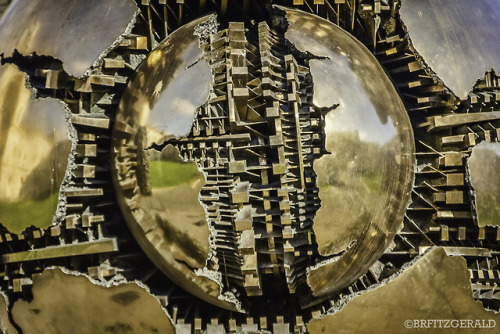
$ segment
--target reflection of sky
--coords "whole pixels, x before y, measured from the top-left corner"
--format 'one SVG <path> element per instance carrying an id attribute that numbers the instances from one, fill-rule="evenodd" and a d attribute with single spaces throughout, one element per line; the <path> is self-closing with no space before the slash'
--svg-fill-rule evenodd
<path id="1" fill-rule="evenodd" d="M 482 77 L 487 70 L 500 68 L 500 44 L 499 40 L 500 28 L 500 0 L 483 0 L 479 1 L 465 0 L 420 0 L 418 1 L 403 1 L 400 12 L 401 18 L 407 27 L 414 46 L 433 70 L 444 82 L 451 89 L 462 98 L 466 98 L 468 93 L 477 80 Z"/>
<path id="2" fill-rule="evenodd" d="M 36 52 L 40 55 L 52 56 L 57 59 L 61 60 L 64 68 L 70 75 L 81 77 L 103 51 L 111 45 L 124 31 L 136 14 L 137 7 L 134 1 L 128 0 L 93 0 L 79 1 L 45 0 L 41 2 L 29 1 L 16 1 L 10 6 L 0 22 L 0 52 L 9 55 L 16 49 L 19 53 L 26 55 Z M 29 21 L 23 19 L 29 17 Z"/>
<path id="3" fill-rule="evenodd" d="M 306 51 L 317 57 L 329 57 L 332 55 L 332 51 L 325 44 L 321 39 L 313 39 L 309 37 L 305 31 L 295 28 L 297 29 L 288 29 L 285 34 L 285 38 L 293 42 L 293 43 L 297 49 Z M 327 33 L 331 31 L 326 30 Z"/>
<path id="4" fill-rule="evenodd" d="M 0 120 L 3 118 L 8 119 L 7 114 L 13 115 L 11 127 L 27 130 L 37 136 L 42 134 L 44 138 L 52 139 L 57 142 L 69 139 L 67 129 L 65 110 L 62 103 L 56 99 L 46 98 L 42 98 L 34 100 L 31 97 L 31 91 L 25 87 L 25 74 L 21 72 L 13 65 L 4 65 L 0 67 L 0 90 L 3 95 L 0 98 Z M 5 120 L 4 126 L 9 126 Z M 0 130 L 0 137 L 4 135 Z M 12 90 L 17 90 L 15 95 Z"/>
<path id="5" fill-rule="evenodd" d="M 167 135 L 184 136 L 188 134 L 194 119 L 196 109 L 204 103 L 208 98 L 212 77 L 211 70 L 208 64 L 203 60 L 196 62 L 202 55 L 201 50 L 198 46 L 197 40 L 184 50 L 184 52 L 181 56 L 183 60 L 182 64 L 176 70 L 167 87 L 162 86 L 163 82 L 159 82 L 153 94 L 157 96 L 157 100 L 153 107 L 148 121 L 148 125 L 163 132 Z M 169 78 L 164 78 L 167 83 Z"/>
<path id="6" fill-rule="evenodd" d="M 382 124 L 367 93 L 360 83 L 361 78 L 358 78 L 355 72 L 351 68 L 349 60 L 346 55 L 328 52 L 329 59 L 321 60 L 311 60 L 310 65 L 314 86 L 314 102 L 317 106 L 324 107 L 328 107 L 336 104 L 340 104 L 337 108 L 331 111 L 327 115 L 327 127 L 326 132 L 357 132 L 362 141 L 383 145 L 393 139 L 396 135 L 397 131 L 390 118 L 385 124 Z"/>
<path id="7" fill-rule="evenodd" d="M 491 153 L 495 153 L 496 155 L 500 157 L 500 143 L 495 142 L 493 143 L 484 141 L 474 147 L 473 152 L 475 151 L 484 150 L 490 151 Z"/>

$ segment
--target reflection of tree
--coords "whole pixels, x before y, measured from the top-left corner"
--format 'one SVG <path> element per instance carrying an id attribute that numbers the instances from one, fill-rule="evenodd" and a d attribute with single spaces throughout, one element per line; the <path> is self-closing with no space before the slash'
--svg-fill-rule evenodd
<path id="1" fill-rule="evenodd" d="M 348 245 L 359 238 L 367 231 L 371 223 L 385 230 L 384 218 L 388 199 L 391 193 L 390 187 L 402 186 L 390 179 L 400 175 L 393 175 L 401 172 L 401 166 L 397 166 L 395 157 L 399 144 L 397 137 L 382 146 L 375 143 L 362 141 L 357 132 L 342 132 L 327 135 L 326 149 L 331 153 L 322 157 L 315 162 L 314 167 L 317 177 L 321 206 L 317 211 L 314 223 L 314 230 L 318 241 L 320 254 L 324 255 L 335 254 L 345 250 Z"/>
<path id="2" fill-rule="evenodd" d="M 331 154 L 329 157 L 320 159 L 315 165 L 315 169 L 325 171 L 317 175 L 317 184 L 319 188 L 330 186 L 357 188 L 362 186 L 366 187 L 373 192 L 379 192 L 390 176 L 387 172 L 387 167 L 396 165 L 394 148 L 397 140 L 395 139 L 381 146 L 377 144 L 368 142 L 361 141 L 357 132 L 344 132 L 329 136 L 328 140 L 327 147 Z"/>
<path id="3" fill-rule="evenodd" d="M 139 188 L 142 194 L 147 195 L 151 195 L 151 181 L 149 176 L 150 164 L 149 157 L 150 159 L 149 153 L 145 149 L 148 147 L 144 147 L 147 145 L 147 131 L 146 127 L 139 127 L 136 135 L 137 137 L 137 162 L 138 166 L 137 167 L 136 176 L 138 183 Z"/>
<path id="4" fill-rule="evenodd" d="M 147 208 L 148 212 L 162 230 L 165 245 L 177 260 L 181 261 L 192 268 L 202 268 L 205 264 L 209 250 L 209 231 L 206 219 L 206 212 L 199 199 L 200 192 L 205 182 L 204 176 L 194 161 L 184 161 L 180 155 L 179 148 L 169 143 L 160 151 L 154 148 L 142 151 L 144 156 L 139 163 L 147 163 L 147 169 L 142 170 L 151 190 L 148 194 L 142 193 L 140 200 L 140 206 Z"/>

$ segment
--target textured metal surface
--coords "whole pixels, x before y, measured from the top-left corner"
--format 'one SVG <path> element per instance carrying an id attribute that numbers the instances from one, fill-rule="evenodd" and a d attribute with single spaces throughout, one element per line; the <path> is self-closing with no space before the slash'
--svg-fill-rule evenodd
<path id="1" fill-rule="evenodd" d="M 364 46 L 330 23 L 298 11 L 288 11 L 286 17 L 289 23 L 284 36 L 300 50 L 310 52 L 313 57 L 329 57 L 322 60 L 310 60 L 311 73 L 289 54 L 292 50 L 277 51 L 285 43 L 277 33 L 260 24 L 258 49 L 246 41 L 243 24 L 231 23 L 227 32 L 208 31 L 211 45 L 200 45 L 194 33 L 202 20 L 195 21 L 175 32 L 148 58 L 128 87 L 120 104 L 115 130 L 116 174 L 120 192 L 119 200 L 136 235 L 152 259 L 170 276 L 182 275 L 198 280 L 188 268 L 165 266 L 173 260 L 186 262 L 192 268 L 203 268 L 207 253 L 202 251 L 207 228 L 195 191 L 199 191 L 211 227 L 212 255 L 204 271 L 225 277 L 219 284 L 227 291 L 233 285 L 243 285 L 247 296 L 263 295 L 261 281 L 266 274 L 279 275 L 282 260 L 289 290 L 293 293 L 304 281 L 308 257 L 313 255 L 312 225 L 317 238 L 320 256 L 336 255 L 354 243 L 350 250 L 339 259 L 318 263 L 309 273 L 308 282 L 315 295 L 322 296 L 344 288 L 366 272 L 387 247 L 400 225 L 408 202 L 413 173 L 413 143 L 411 127 L 401 102 L 382 69 Z M 189 185 L 166 187 L 178 174 L 165 172 L 163 189 L 150 189 L 150 179 L 157 178 L 159 158 L 142 159 L 143 151 L 154 144 L 167 148 L 162 142 L 178 146 L 176 155 L 195 162 L 205 173 L 209 184 Z M 204 49 L 215 79 L 208 104 L 196 111 L 197 107 L 203 103 L 210 83 L 210 77 L 191 72 Z M 322 117 L 312 104 L 309 82 L 314 81 L 314 98 L 319 106 L 325 106 L 324 92 L 336 91 L 334 98 L 341 106 Z M 184 206 L 190 208 L 198 226 L 182 231 L 184 223 L 174 217 L 185 215 L 185 210 L 169 194 L 175 191 L 185 199 Z M 175 108 L 179 85 L 194 88 L 182 94 L 184 108 Z M 360 208 L 353 198 L 364 201 L 358 216 L 351 215 L 353 208 Z M 124 150 L 137 146 L 137 162 Z M 188 286 L 186 282 L 180 283 L 203 298 L 203 292 Z M 329 36 L 319 42 L 315 40 L 316 35 Z M 258 259 L 269 255 L 270 264 Z M 230 154 L 220 148 L 223 140 Z M 287 71 L 287 81 L 278 73 Z M 318 131 L 319 146 L 316 141 L 313 131 Z M 238 242 L 231 250 L 232 237 Z M 202 254 L 200 262 L 192 254 Z M 260 65 L 263 79 L 257 76 Z M 278 60 L 282 56 L 286 69 Z M 281 93 L 291 88 L 290 94 Z M 228 269 L 237 271 L 228 275 Z M 185 165 L 183 173 L 190 171 Z M 273 210 L 277 198 L 280 202 Z"/>
<path id="2" fill-rule="evenodd" d="M 498 242 L 500 235 L 497 227 L 477 225 L 473 190 L 468 176 L 467 163 L 472 148 L 482 141 L 497 142 L 499 137 L 499 77 L 491 71 L 478 81 L 466 100 L 457 101 L 430 69 L 409 40 L 399 15 L 399 1 L 273 0 L 273 4 L 293 6 L 336 23 L 369 48 L 396 87 L 413 125 L 417 165 L 410 203 L 402 224 L 391 244 L 367 272 L 345 288 L 327 298 L 313 298 L 304 278 L 308 266 L 335 260 L 322 258 L 317 251 L 317 236 L 312 228 L 313 218 L 320 204 L 313 163 L 326 155 L 324 119 L 342 109 L 327 111 L 334 104 L 342 102 L 335 93 L 316 84 L 335 85 L 335 77 L 321 76 L 330 61 L 299 52 L 285 40 L 284 35 L 288 23 L 281 13 L 271 12 L 271 2 L 256 0 L 232 1 L 153 0 L 135 2 L 140 10 L 129 34 L 105 50 L 103 62 L 98 63 L 89 77 L 78 80 L 62 72 L 62 63 L 49 57 L 18 56 L 9 59 L 28 75 L 38 97 L 54 97 L 67 103 L 76 132 L 77 143 L 73 157 L 77 165 L 65 190 L 67 211 L 60 224 L 46 229 L 30 228 L 18 236 L 0 228 L 0 254 L 15 261 L 2 266 L 0 287 L 11 301 L 31 298 L 31 279 L 51 265 L 64 267 L 87 274 L 102 285 L 114 281 L 140 281 L 149 287 L 171 318 L 178 332 L 248 332 L 263 331 L 305 333 L 304 324 L 338 310 L 337 306 L 386 282 L 393 272 L 397 277 L 411 260 L 433 245 L 444 246 L 445 253 L 466 259 L 474 299 L 487 309 L 500 310 Z M 119 166 L 121 172 L 135 170 L 140 161 L 142 181 L 152 166 L 167 164 L 191 171 L 186 175 L 194 180 L 202 175 L 195 170 L 201 167 L 206 177 L 197 206 L 206 209 L 210 235 L 198 254 L 181 251 L 192 247 L 172 242 L 172 253 L 196 266 L 203 264 L 209 244 L 208 269 L 218 270 L 224 292 L 230 292 L 245 304 L 245 313 L 234 312 L 209 304 L 182 289 L 178 279 L 170 280 L 147 258 L 125 226 L 116 203 L 110 171 L 110 157 L 125 154 L 128 164 Z M 217 36 L 200 44 L 203 55 L 211 64 L 210 97 L 196 113 L 191 112 L 199 104 L 182 109 L 187 113 L 174 124 L 163 116 L 176 114 L 165 102 L 153 113 L 160 116 L 156 123 L 165 130 L 184 130 L 175 136 L 162 134 L 150 137 L 158 144 L 146 151 L 136 149 L 144 138 L 142 130 L 133 145 L 126 140 L 115 153 L 111 152 L 111 133 L 120 99 L 129 79 L 133 77 L 139 63 L 177 28 L 209 12 L 217 12 L 220 24 Z M 176 180 L 175 169 L 155 168 L 153 182 L 124 182 L 127 205 L 135 205 L 138 185 L 147 192 Z M 171 90 L 158 81 L 150 85 L 145 81 L 151 94 L 143 99 L 144 106 L 160 97 L 168 101 L 175 95 L 189 94 L 180 89 Z M 89 248 L 94 254 L 83 254 L 89 244 L 97 245 L 111 237 L 118 246 L 103 253 L 100 247 Z M 168 237 L 190 241 L 183 233 L 191 229 L 190 224 L 183 224 L 184 231 L 168 229 Z M 324 40 L 324 25 L 303 25 L 304 30 L 317 30 L 316 41 Z M 180 196 L 167 204 L 155 202 L 156 209 L 178 207 Z M 195 203 L 197 188 L 191 188 L 188 202 Z M 277 23 L 272 29 L 252 20 Z M 37 254 L 37 261 L 29 261 L 30 257 L 18 254 Z M 126 331 L 129 327 L 119 326 L 108 329 Z M 315 112 L 304 112 L 314 103 Z M 340 331 L 346 325 L 342 323 L 334 328 Z M 120 131 L 135 131 L 125 126 Z M 181 108 L 187 104 L 175 102 Z"/>
<path id="3" fill-rule="evenodd" d="M 66 112 L 62 104 L 55 100 L 32 100 L 31 91 L 25 87 L 25 75 L 13 65 L 5 65 L 0 68 L 0 120 L 3 128 L 0 134 L 0 223 L 12 233 L 19 233 L 32 225 L 45 229 L 51 225 L 59 202 L 59 189 L 66 173 L 71 145 L 66 118 Z M 58 217 L 64 215 L 64 209 L 59 207 Z"/>
<path id="4" fill-rule="evenodd" d="M 415 48 L 431 68 L 459 98 L 465 99 L 477 80 L 484 76 L 485 72 L 493 69 L 500 69 L 500 43 L 498 43 L 498 37 L 500 33 L 500 5 L 497 1 L 481 0 L 476 1 L 460 0 L 412 0 L 402 2 L 400 13 Z"/>
<path id="5" fill-rule="evenodd" d="M 6 57 L 11 56 L 14 50 L 24 55 L 29 55 L 35 52 L 39 55 L 51 56 L 62 61 L 66 72 L 80 78 L 85 72 L 98 58 L 125 30 L 135 16 L 137 8 L 134 2 L 130 0 L 115 0 L 107 1 L 93 0 L 87 1 L 63 0 L 49 0 L 41 2 L 26 0 L 15 0 L 4 14 L 0 23 L 0 53 Z M 25 20 L 20 18 L 29 18 L 30 25 L 27 25 Z"/>
<path id="6" fill-rule="evenodd" d="M 212 78 L 210 68 L 202 56 L 202 51 L 199 46 L 199 36 L 195 35 L 195 29 L 201 24 L 214 19 L 210 15 L 191 22 L 173 33 L 146 59 L 128 85 L 120 102 L 114 133 L 114 145 L 117 152 L 116 158 L 118 199 L 128 223 L 139 242 L 160 269 L 190 292 L 219 306 L 233 308 L 229 302 L 218 300 L 219 290 L 217 276 L 201 277 L 195 274 L 194 270 L 204 268 L 209 254 L 209 232 L 204 210 L 197 198 L 204 183 L 204 175 L 199 172 L 195 163 L 183 163 L 178 148 L 166 147 L 162 153 L 157 151 L 150 145 L 185 136 L 190 132 L 198 107 L 207 100 Z M 131 166 L 131 159 L 126 152 L 127 146 L 131 148 L 136 145 L 138 165 L 136 169 Z M 139 191 L 133 202 L 126 199 L 135 186 Z"/>
<path id="7" fill-rule="evenodd" d="M 195 27 L 199 24 L 208 20 L 209 16 L 191 22 L 173 33 L 155 49 L 138 69 L 136 74 L 131 80 L 120 102 L 117 121 L 120 126 L 128 126 L 144 133 L 143 149 L 148 149 L 154 143 L 160 144 L 172 137 L 184 137 L 190 132 L 197 110 L 208 98 L 212 76 L 209 66 L 202 56 L 202 51 L 199 46 L 199 37 L 195 35 Z"/>
<path id="8" fill-rule="evenodd" d="M 468 160 L 468 164 L 470 176 L 470 181 L 475 193 L 475 206 L 478 225 L 482 227 L 487 226 L 496 226 L 500 225 L 500 209 L 499 205 L 500 197 L 500 143 L 493 143 L 483 142 L 473 148 L 470 158 Z"/>
<path id="9" fill-rule="evenodd" d="M 22 252 L 6 254 L 3 255 L 0 261 L 5 264 L 9 263 L 24 262 L 39 260 L 56 258 L 68 256 L 73 256 L 91 254 L 98 254 L 118 251 L 115 239 L 102 239 L 98 241 L 88 242 L 83 242 L 75 244 L 64 245 L 60 245 L 56 247 L 49 247 L 37 250 L 30 250 Z"/>
<path id="10" fill-rule="evenodd" d="M 398 333 L 418 331 L 429 333 L 441 333 L 446 330 L 443 323 L 439 329 L 426 324 L 424 328 L 418 328 L 418 323 L 412 328 L 413 321 L 423 319 L 463 319 L 477 321 L 493 328 L 481 328 L 476 331 L 488 333 L 497 333 L 498 329 L 493 325 L 500 323 L 500 315 L 484 310 L 481 304 L 470 298 L 471 294 L 468 271 L 465 260 L 459 257 L 448 257 L 442 249 L 437 248 L 428 253 L 393 280 L 374 290 L 365 293 L 352 299 L 336 313 L 308 323 L 308 330 L 310 334 L 323 333 L 330 333 L 333 328 L 341 328 L 343 333 Z"/>
<path id="11" fill-rule="evenodd" d="M 309 271 L 308 282 L 315 295 L 324 295 L 346 287 L 367 271 L 386 249 L 397 231 L 401 227 L 413 184 L 414 152 L 413 134 L 410 122 L 403 105 L 392 84 L 374 57 L 363 45 L 339 28 L 327 21 L 296 10 L 286 10 L 289 26 L 285 35 L 299 50 L 310 52 L 312 56 L 328 58 L 311 60 L 311 71 L 314 82 L 314 102 L 322 106 L 339 105 L 325 116 L 325 148 L 329 153 L 316 160 L 314 165 L 321 204 L 314 219 L 314 231 L 317 237 L 320 255 L 340 255 L 340 257 Z"/>
<path id="12" fill-rule="evenodd" d="M 177 45 L 177 53 L 169 56 L 183 61 L 173 62 L 172 70 L 161 70 L 162 66 L 148 59 L 146 71 L 141 68 L 122 99 L 115 130 L 116 173 L 123 195 L 121 202 L 132 226 L 140 225 L 136 236 L 147 250 L 152 245 L 157 252 L 149 255 L 169 275 L 184 274 L 196 283 L 189 289 L 196 292 L 200 279 L 187 269 L 161 265 L 172 258 L 188 263 L 193 268 L 202 268 L 228 295 L 233 286 L 243 286 L 247 296 L 262 295 L 261 275 L 272 274 L 277 278 L 283 270 L 287 278 L 288 289 L 293 293 L 304 279 L 306 260 L 312 254 L 311 225 L 316 201 L 311 161 L 322 153 L 311 149 L 315 142 L 309 131 L 320 126 L 320 114 L 311 105 L 312 93 L 308 88 L 311 79 L 306 67 L 299 65 L 281 41 L 273 42 L 273 33 L 264 22 L 258 26 L 259 41 L 258 48 L 247 42 L 243 23 L 230 23 L 228 30 L 215 31 L 214 16 L 192 22 L 171 35 L 159 50 L 169 50 Z M 183 196 L 186 208 L 195 208 L 194 215 L 198 227 L 182 230 L 183 221 L 174 218 L 185 214 L 181 207 L 172 200 L 155 214 L 152 203 L 165 198 L 165 192 L 176 191 L 179 196 L 181 187 L 148 190 L 147 184 L 155 175 L 158 163 L 150 151 L 148 161 L 142 159 L 142 152 L 154 143 L 166 150 L 169 142 L 178 149 L 173 155 L 194 162 L 205 174 L 207 181 L 204 185 L 195 179 L 189 196 Z M 152 106 L 144 99 L 131 96 L 146 95 L 150 88 L 134 83 L 147 80 L 149 87 L 164 87 L 164 103 L 175 101 L 179 96 L 166 93 L 192 82 L 184 100 L 185 109 Z M 208 233 L 196 233 L 207 229 L 210 225 L 211 254 L 194 265 L 192 254 L 201 253 L 194 245 L 204 245 Z M 194 65 L 209 62 L 210 76 L 200 75 L 200 70 L 193 71 Z M 137 164 L 121 151 L 138 145 Z M 198 91 L 206 91 L 210 87 L 210 98 L 205 104 Z M 209 220 L 199 219 L 200 200 Z M 165 75 L 165 80 L 142 74 L 159 72 Z M 182 239 L 184 243 L 165 242 L 165 238 Z M 208 289 L 195 293 L 200 296 L 214 294 Z M 165 173 L 167 184 L 177 175 Z M 300 211 L 307 201 L 311 202 L 311 208 Z M 188 166 L 183 166 L 183 173 L 189 172 Z M 190 263 L 183 254 L 191 254 Z M 178 119 L 179 123 L 170 122 L 171 118 Z M 172 226 L 167 233 L 165 224 Z M 266 157 L 274 160 L 266 164 Z M 139 197 L 129 197 L 138 192 Z"/>
<path id="13" fill-rule="evenodd" d="M 145 289 L 134 283 L 130 283 L 112 286 L 100 286 L 93 283 L 86 276 L 77 276 L 65 273 L 60 269 L 51 269 L 36 277 L 34 281 L 33 302 L 19 300 L 13 305 L 12 314 L 14 320 L 24 333 L 89 333 L 174 333 L 174 329 L 169 318 L 162 308 L 160 302 Z"/>

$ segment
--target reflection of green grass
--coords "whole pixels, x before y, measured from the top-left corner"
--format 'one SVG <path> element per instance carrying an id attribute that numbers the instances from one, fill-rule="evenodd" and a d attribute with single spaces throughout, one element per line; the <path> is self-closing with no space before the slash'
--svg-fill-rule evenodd
<path id="1" fill-rule="evenodd" d="M 379 193 L 381 189 L 382 181 L 382 175 L 379 173 L 374 173 L 372 174 L 364 174 L 362 175 L 362 179 L 363 183 L 367 186 L 370 191 L 374 193 Z"/>
<path id="2" fill-rule="evenodd" d="M 57 207 L 58 199 L 58 194 L 56 193 L 45 199 L 41 200 L 32 200 L 10 203 L 0 202 L 0 223 L 12 233 L 20 233 L 26 228 L 32 225 L 42 228 L 46 228 L 52 224 L 53 218 Z"/>
<path id="3" fill-rule="evenodd" d="M 489 194 L 484 194 L 484 195 L 477 193 L 476 197 L 478 221 L 479 226 L 500 226 L 500 207 L 498 204 L 497 197 L 493 195 Z"/>
<path id="4" fill-rule="evenodd" d="M 169 161 L 151 161 L 149 171 L 151 183 L 153 188 L 169 187 L 192 181 L 200 177 L 201 173 L 198 169 L 195 162 L 186 163 Z"/>

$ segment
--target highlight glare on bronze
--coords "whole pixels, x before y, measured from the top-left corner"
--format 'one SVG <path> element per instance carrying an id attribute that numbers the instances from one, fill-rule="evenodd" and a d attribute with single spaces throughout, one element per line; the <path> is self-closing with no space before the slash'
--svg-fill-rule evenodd
<path id="1" fill-rule="evenodd" d="M 0 67 L 0 120 L 2 127 L 0 134 L 0 223 L 12 233 L 19 233 L 32 225 L 45 229 L 51 225 L 59 202 L 59 189 L 65 176 L 71 147 L 66 120 L 66 112 L 59 100 L 45 99 L 32 100 L 31 91 L 25 87 L 25 75 L 14 66 L 6 64 Z"/>

